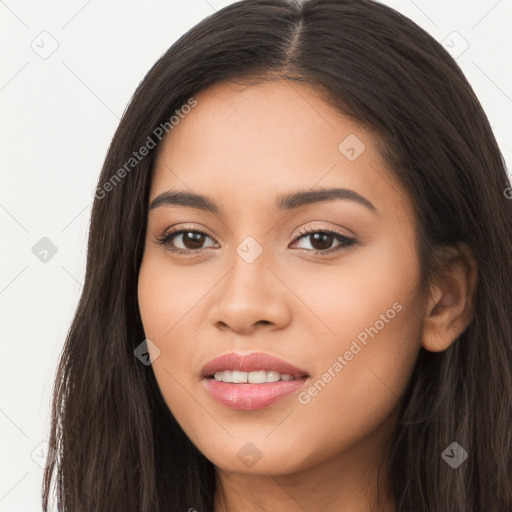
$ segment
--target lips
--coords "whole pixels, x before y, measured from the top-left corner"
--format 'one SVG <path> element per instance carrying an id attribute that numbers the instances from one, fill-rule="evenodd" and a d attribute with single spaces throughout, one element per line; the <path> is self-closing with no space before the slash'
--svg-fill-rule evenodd
<path id="1" fill-rule="evenodd" d="M 309 378 L 308 372 L 285 361 L 265 353 L 255 353 L 244 355 L 229 353 L 221 356 L 211 361 L 204 366 L 201 373 L 203 386 L 207 393 L 218 403 L 231 409 L 236 409 L 244 411 L 251 411 L 265 408 L 297 392 L 305 385 Z M 263 371 L 272 372 L 293 377 L 293 379 L 280 380 L 272 382 L 268 381 L 264 383 L 231 383 L 219 381 L 212 377 L 217 372 L 226 372 L 231 370 L 237 372 L 259 372 Z"/>
<path id="2" fill-rule="evenodd" d="M 265 353 L 258 352 L 245 355 L 231 353 L 220 356 L 207 363 L 201 370 L 201 377 L 206 378 L 213 377 L 216 371 L 235 370 L 247 372 L 266 370 L 264 371 L 273 371 L 290 375 L 297 379 L 308 377 L 308 373 L 304 370 L 297 367 L 283 360 Z"/>

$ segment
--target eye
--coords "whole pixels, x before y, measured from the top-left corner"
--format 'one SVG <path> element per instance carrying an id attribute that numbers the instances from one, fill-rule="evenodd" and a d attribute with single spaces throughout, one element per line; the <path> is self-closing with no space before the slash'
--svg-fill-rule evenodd
<path id="1" fill-rule="evenodd" d="M 189 255 L 201 252 L 204 248 L 218 248 L 219 246 L 217 242 L 205 232 L 189 227 L 181 227 L 177 226 L 164 234 L 156 238 L 156 243 L 165 247 L 165 249 L 173 253 L 184 255 Z M 309 226 L 300 232 L 300 236 L 295 239 L 294 245 L 297 241 L 310 239 L 310 244 L 311 248 L 305 247 L 298 247 L 300 249 L 317 254 L 326 254 L 340 251 L 345 248 L 355 245 L 357 241 L 340 233 L 329 230 L 320 229 Z M 208 239 L 214 243 L 205 247 L 204 245 Z M 333 242 L 337 242 L 336 246 L 332 247 Z"/>
<path id="2" fill-rule="evenodd" d="M 313 251 L 317 254 L 323 254 L 337 252 L 347 247 L 355 245 L 357 241 L 342 234 L 334 231 L 313 228 L 309 227 L 305 228 L 301 231 L 301 235 L 295 240 L 305 240 L 310 239 L 310 244 L 311 248 L 305 248 L 308 252 Z M 332 247 L 333 242 L 338 242 L 338 244 Z"/>
<path id="3" fill-rule="evenodd" d="M 191 254 L 199 252 L 204 249 L 203 245 L 206 239 L 212 240 L 216 243 L 209 235 L 202 231 L 191 228 L 175 228 L 161 236 L 156 238 L 156 243 L 165 247 L 165 249 L 178 254 Z"/>

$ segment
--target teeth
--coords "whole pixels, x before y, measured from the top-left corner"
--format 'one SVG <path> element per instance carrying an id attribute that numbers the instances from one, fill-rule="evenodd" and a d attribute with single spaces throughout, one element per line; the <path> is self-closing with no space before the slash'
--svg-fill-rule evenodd
<path id="1" fill-rule="evenodd" d="M 267 382 L 276 382 L 280 380 L 280 376 L 279 372 L 272 371 L 268 371 L 267 374 Z"/>
<path id="2" fill-rule="evenodd" d="M 256 371 L 248 372 L 248 376 L 247 379 L 249 383 L 265 383 L 267 380 L 267 372 L 263 370 L 261 371 Z"/>
<path id="3" fill-rule="evenodd" d="M 216 372 L 214 376 L 215 381 L 222 381 L 228 383 L 246 383 L 259 384 L 269 382 L 296 380 L 293 376 L 288 374 L 281 374 L 275 371 L 264 371 L 266 370 L 248 372 L 235 370 L 227 370 Z"/>
<path id="4" fill-rule="evenodd" d="M 247 383 L 248 377 L 248 372 L 238 371 L 234 370 L 232 374 L 232 378 L 231 382 L 236 383 Z"/>

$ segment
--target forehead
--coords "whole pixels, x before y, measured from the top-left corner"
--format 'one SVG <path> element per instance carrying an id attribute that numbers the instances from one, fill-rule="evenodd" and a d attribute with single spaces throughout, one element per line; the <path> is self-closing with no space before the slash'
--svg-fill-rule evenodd
<path id="1" fill-rule="evenodd" d="M 281 195 L 290 191 L 317 188 L 342 187 L 354 190 L 368 198 L 374 205 L 380 204 L 382 209 L 399 208 L 410 214 L 406 194 L 397 185 L 376 147 L 376 135 L 352 119 L 334 109 L 323 100 L 320 92 L 309 85 L 281 80 L 261 82 L 250 86 L 221 81 L 194 96 L 198 104 L 181 118 L 161 143 L 153 177 L 151 199 L 164 191 L 177 188 L 217 196 L 221 202 L 240 200 L 257 203 L 264 197 Z"/>

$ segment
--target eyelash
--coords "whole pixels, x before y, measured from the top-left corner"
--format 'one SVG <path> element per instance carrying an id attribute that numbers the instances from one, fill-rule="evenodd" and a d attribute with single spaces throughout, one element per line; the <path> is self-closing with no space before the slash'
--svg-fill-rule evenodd
<path id="1" fill-rule="evenodd" d="M 315 228 L 310 226 L 299 231 L 299 235 L 294 240 L 294 242 L 304 237 L 314 234 L 332 235 L 339 243 L 335 248 L 321 251 L 306 249 L 298 249 L 300 250 L 317 254 L 328 254 L 341 251 L 343 249 L 357 244 L 357 240 L 345 236 L 337 232 Z M 191 227 L 189 228 L 185 227 L 180 229 L 175 229 L 161 236 L 156 237 L 156 243 L 165 247 L 165 249 L 173 253 L 181 255 L 190 255 L 198 253 L 205 249 L 187 250 L 172 248 L 170 244 L 173 239 L 179 235 L 192 232 L 194 233 L 203 235 L 213 240 L 212 237 L 203 231 Z"/>

